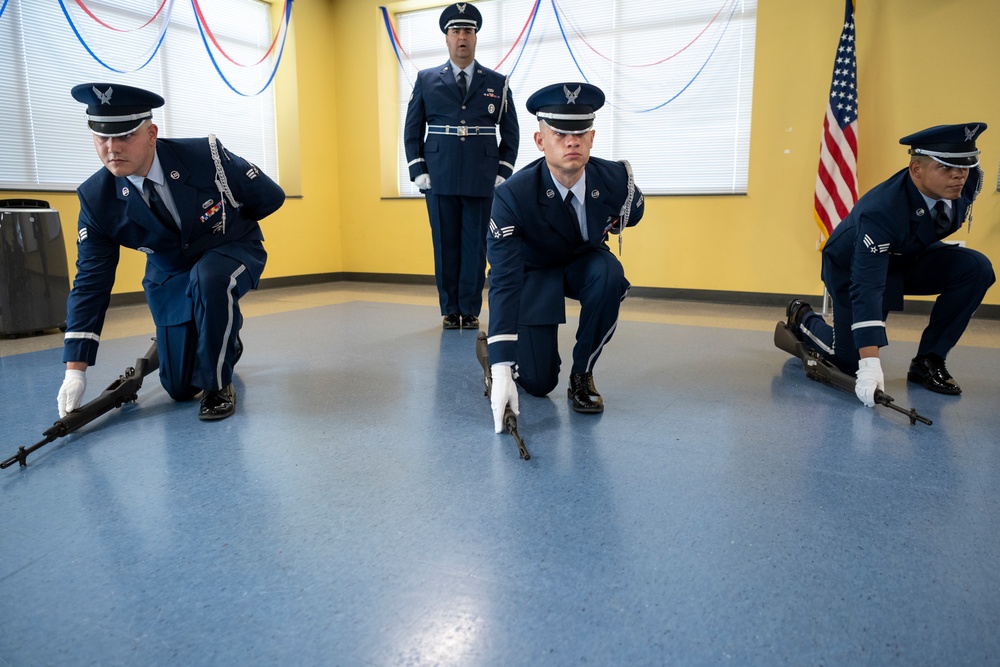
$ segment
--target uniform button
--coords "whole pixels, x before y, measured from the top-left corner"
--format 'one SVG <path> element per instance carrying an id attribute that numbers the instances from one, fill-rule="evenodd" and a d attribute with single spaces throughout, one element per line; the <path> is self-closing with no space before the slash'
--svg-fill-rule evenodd
<path id="1" fill-rule="evenodd" d="M 467 108 L 467 106 L 466 105 L 462 105 L 461 108 L 462 110 L 466 110 Z"/>
<path id="2" fill-rule="evenodd" d="M 184 244 L 183 249 L 186 250 L 190 248 L 189 244 Z"/>
<path id="3" fill-rule="evenodd" d="M 463 142 L 467 140 L 466 139 L 465 137 L 461 137 L 460 140 L 461 141 Z"/>
<path id="4" fill-rule="evenodd" d="M 464 125 L 465 123 L 466 125 L 466 121 L 465 120 L 461 120 L 460 123 Z"/>

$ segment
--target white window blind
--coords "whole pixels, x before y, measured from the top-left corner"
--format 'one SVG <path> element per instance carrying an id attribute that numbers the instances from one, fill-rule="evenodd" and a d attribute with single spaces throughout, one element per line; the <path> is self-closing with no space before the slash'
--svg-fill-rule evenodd
<path id="1" fill-rule="evenodd" d="M 529 95 L 545 85 L 566 81 L 588 81 L 604 90 L 609 102 L 597 113 L 594 155 L 610 159 L 627 159 L 632 164 L 637 182 L 646 194 L 744 194 L 747 190 L 756 16 L 756 0 L 542 0 L 524 52 L 520 43 L 497 70 L 510 76 L 521 132 L 517 169 L 541 156 L 532 139 L 538 123 L 523 106 Z M 399 78 L 399 136 L 398 169 L 401 196 L 419 196 L 408 175 L 402 141 L 403 120 L 417 70 L 438 66 L 449 60 L 444 37 L 437 23 L 443 7 L 397 14 L 395 18 L 398 38 L 405 54 Z M 481 65 L 495 69 L 514 44 L 532 10 L 535 0 L 493 0 L 474 3 L 483 15 L 483 26 L 478 35 L 476 58 Z"/>
<path id="2" fill-rule="evenodd" d="M 86 0 L 83 5 L 114 31 L 99 24 L 74 1 L 63 2 L 75 26 L 94 55 L 119 73 L 104 67 L 84 48 L 57 2 L 10 2 L 0 20 L 0 90 L 4 91 L 5 118 L 0 127 L 0 188 L 12 190 L 73 190 L 101 166 L 86 123 L 86 107 L 71 97 L 72 86 L 93 81 L 125 84 L 155 91 L 166 99 L 165 106 L 152 112 L 161 137 L 199 137 L 214 133 L 227 148 L 258 165 L 272 177 L 277 178 L 275 107 L 271 85 L 257 96 L 274 67 L 270 59 L 253 67 L 266 53 L 273 38 L 268 4 L 252 0 L 212 0 L 201 7 L 214 37 L 239 67 L 215 52 L 219 67 L 239 94 L 226 85 L 209 58 L 190 3 L 175 2 L 159 53 L 143 69 L 137 69 L 151 56 L 166 15 L 166 8 L 149 27 L 137 29 L 149 20 L 161 5 L 161 0 Z"/>

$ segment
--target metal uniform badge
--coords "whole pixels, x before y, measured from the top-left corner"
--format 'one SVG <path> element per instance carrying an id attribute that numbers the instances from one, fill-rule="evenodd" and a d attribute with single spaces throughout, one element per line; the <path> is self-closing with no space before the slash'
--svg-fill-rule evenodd
<path id="1" fill-rule="evenodd" d="M 123 196 L 127 197 L 128 196 L 130 191 L 128 187 L 123 187 L 121 191 L 122 195 Z"/>
<path id="2" fill-rule="evenodd" d="M 175 170 L 170 172 L 170 178 L 174 180 L 178 180 L 180 177 L 180 175 L 178 171 Z"/>
<path id="3" fill-rule="evenodd" d="M 546 196 L 551 199 L 555 197 L 555 193 L 553 189 L 548 189 L 546 192 Z"/>
<path id="4" fill-rule="evenodd" d="M 599 191 L 597 189 L 593 189 L 591 193 L 591 197 L 595 199 L 599 197 L 600 195 Z"/>

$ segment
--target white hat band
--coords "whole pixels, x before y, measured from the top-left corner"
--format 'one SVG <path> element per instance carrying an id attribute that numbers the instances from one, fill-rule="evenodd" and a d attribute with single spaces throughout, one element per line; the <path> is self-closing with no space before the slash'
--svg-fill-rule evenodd
<path id="1" fill-rule="evenodd" d="M 152 118 L 152 111 L 147 111 L 142 113 L 114 116 L 102 116 L 88 115 L 88 120 L 95 122 L 111 123 L 124 122 L 148 118 Z"/>
<path id="2" fill-rule="evenodd" d="M 578 114 L 563 114 L 539 111 L 535 113 L 537 117 L 545 119 L 560 120 L 574 120 L 578 121 L 585 120 L 592 120 L 596 117 L 594 113 Z"/>

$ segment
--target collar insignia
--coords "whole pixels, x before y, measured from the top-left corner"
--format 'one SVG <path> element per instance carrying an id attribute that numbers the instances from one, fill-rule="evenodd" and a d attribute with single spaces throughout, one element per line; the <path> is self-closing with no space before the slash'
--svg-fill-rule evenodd
<path id="1" fill-rule="evenodd" d="M 555 197 L 555 193 L 553 189 L 548 189 L 546 192 L 546 196 L 551 199 Z"/>

